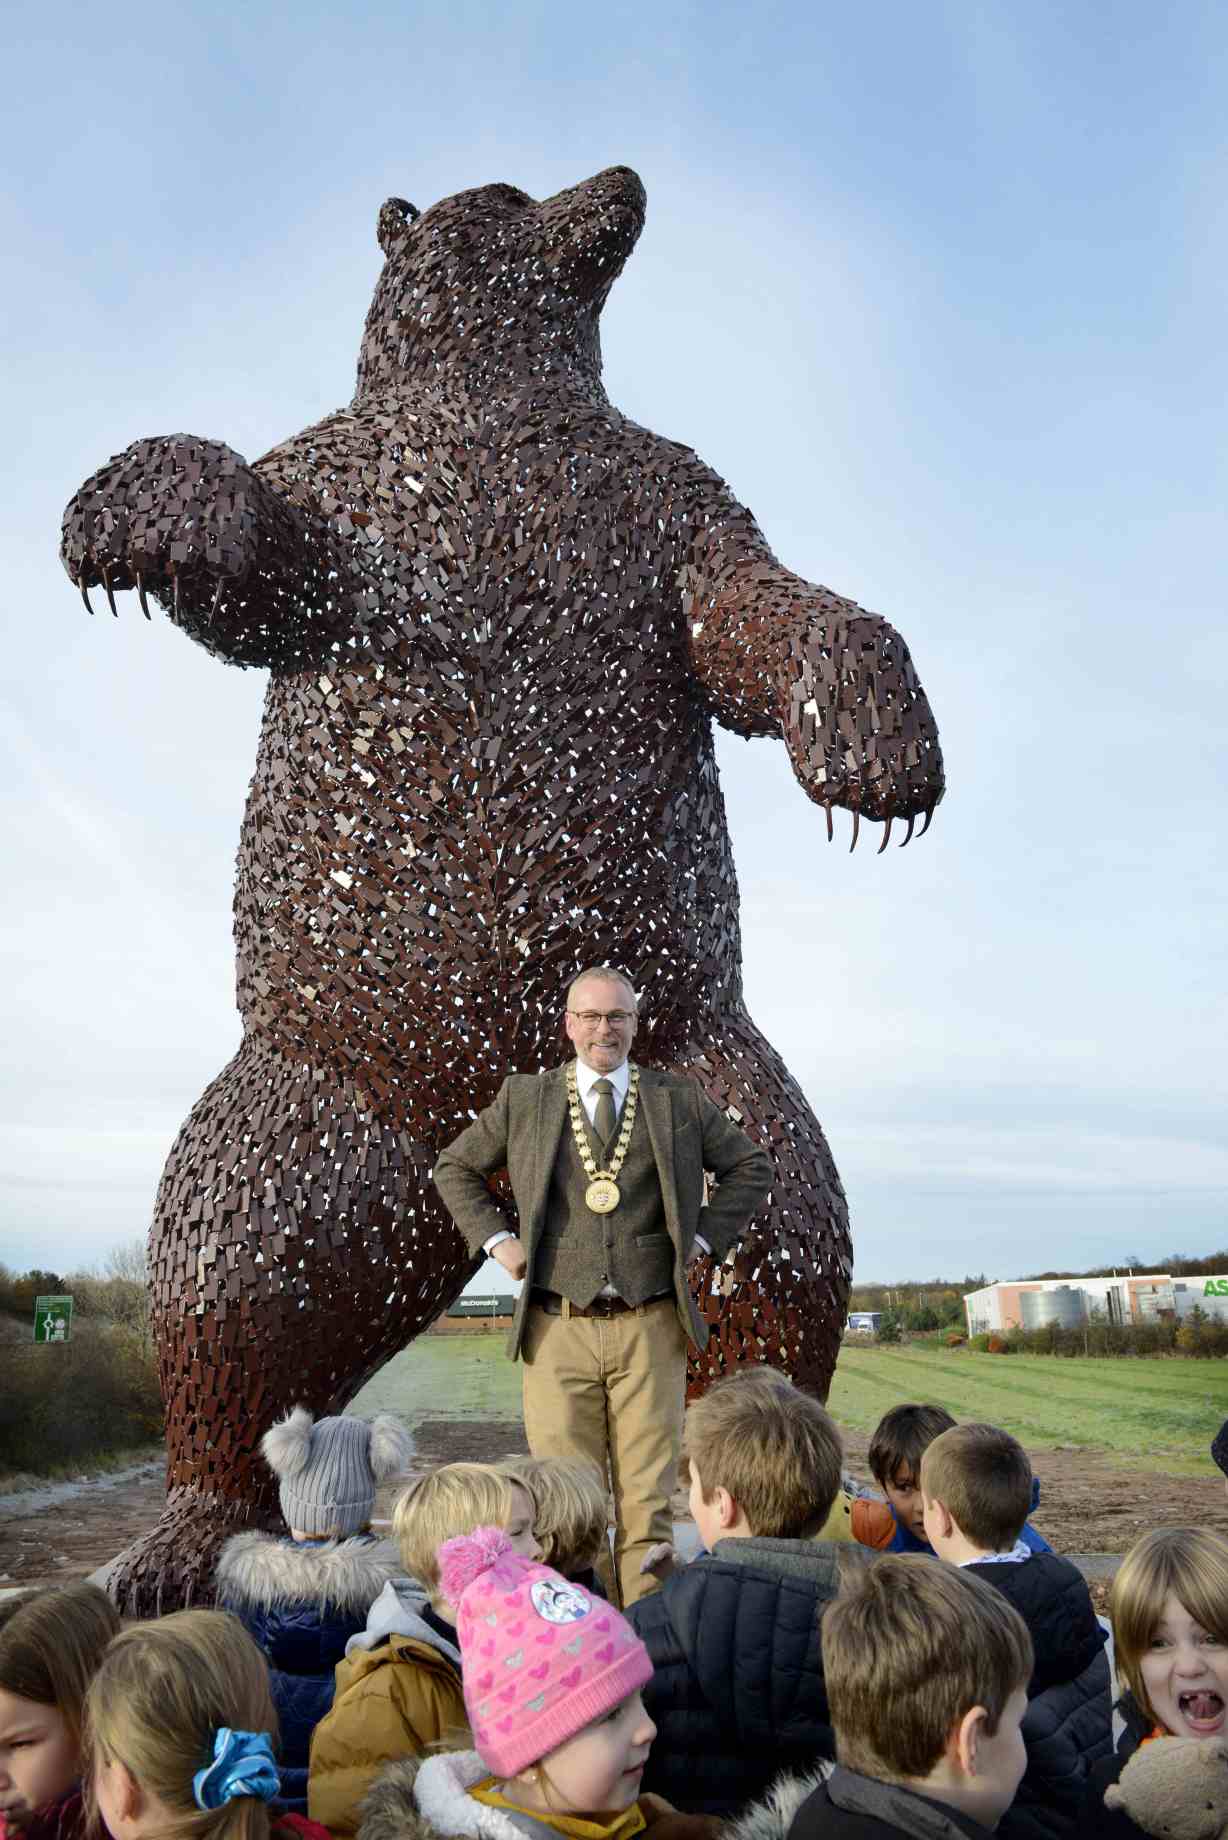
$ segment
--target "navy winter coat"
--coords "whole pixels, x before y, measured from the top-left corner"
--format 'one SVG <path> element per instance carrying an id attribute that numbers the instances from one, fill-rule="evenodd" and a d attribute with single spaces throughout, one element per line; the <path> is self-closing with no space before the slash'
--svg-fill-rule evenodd
<path id="1" fill-rule="evenodd" d="M 1114 1754 L 1095 1763 L 1091 1770 L 1079 1821 L 1080 1840 L 1146 1840 L 1144 1833 L 1124 1810 L 1106 1808 L 1103 1798 L 1106 1788 L 1119 1780 L 1126 1763 L 1153 1730 L 1153 1722 L 1146 1717 L 1128 1689 L 1117 1702 L 1116 1710 L 1123 1719 L 1124 1727 Z"/>
<path id="2" fill-rule="evenodd" d="M 1095 1613 L 1085 1578 L 1071 1562 L 1051 1552 L 1035 1554 L 1024 1562 L 991 1561 L 974 1566 L 976 1576 L 995 1586 L 1017 1609 L 1031 1632 L 1035 1656 L 1033 1676 L 1028 1687 L 1029 1702 L 1022 1729 L 1027 1751 L 1027 1768 L 1016 1799 L 996 1830 L 1002 1840 L 1064 1840 L 1075 1832 L 1092 1764 L 1112 1753 L 1110 1673 L 1104 1649 L 1106 1634 Z"/>
<path id="3" fill-rule="evenodd" d="M 819 1620 L 838 1587 L 838 1553 L 855 1549 L 816 1541 L 749 1538 L 718 1541 L 712 1556 L 698 1559 L 668 1578 L 660 1590 L 631 1606 L 627 1617 L 648 1648 L 655 1675 L 642 1692 L 647 1710 L 659 1729 L 641 1785 L 686 1812 L 728 1816 L 762 1794 L 783 1770 L 802 1772 L 835 1753 L 823 1677 Z"/>
<path id="4" fill-rule="evenodd" d="M 221 1549 L 216 1578 L 217 1604 L 237 1615 L 269 1660 L 273 1696 L 281 1725 L 280 1769 L 284 1807 L 305 1814 L 311 1733 L 333 1704 L 334 1671 L 351 1637 L 365 1630 L 369 1607 L 388 1581 L 403 1571 L 394 1544 L 365 1535 L 339 1540 L 300 1542 L 261 1533 L 234 1535 Z"/>

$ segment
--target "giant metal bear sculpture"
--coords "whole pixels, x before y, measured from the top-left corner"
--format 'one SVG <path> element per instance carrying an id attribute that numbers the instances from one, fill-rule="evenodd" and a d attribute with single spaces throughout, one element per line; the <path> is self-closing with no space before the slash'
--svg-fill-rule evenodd
<path id="1" fill-rule="evenodd" d="M 243 1043 L 179 1132 L 161 1183 L 152 1238 L 153 1295 L 169 1440 L 167 1512 L 112 1574 L 116 1600 L 138 1615 L 206 1594 L 218 1539 L 272 1507 L 259 1436 L 293 1403 L 333 1413 L 452 1299 L 473 1267 L 428 1178 L 436 1152 L 492 1097 L 505 1073 L 558 1060 L 560 993 L 578 967 L 605 960 L 625 965 L 643 992 L 642 1060 L 689 1073 L 772 1151 L 776 1184 L 732 1270 L 705 1269 L 698 1294 L 714 1335 L 691 1380 L 766 1357 L 825 1393 L 841 1327 L 851 1261 L 844 1196 L 817 1120 L 742 1004 L 737 891 L 714 755 L 711 718 L 742 735 L 782 734 L 806 794 L 859 820 L 928 819 L 944 788 L 935 728 L 903 642 L 883 620 L 781 568 L 746 510 L 693 452 L 624 419 L 602 389 L 598 314 L 642 227 L 645 196 L 636 174 L 618 166 L 541 203 L 500 184 L 445 199 L 422 215 L 394 198 L 379 213 L 385 264 L 367 320 L 353 403 L 251 464 L 221 444 L 184 434 L 140 441 L 93 476 L 66 510 L 62 556 L 78 587 L 151 593 L 190 636 L 226 660 L 272 671 L 238 859 L 236 933 Z"/>

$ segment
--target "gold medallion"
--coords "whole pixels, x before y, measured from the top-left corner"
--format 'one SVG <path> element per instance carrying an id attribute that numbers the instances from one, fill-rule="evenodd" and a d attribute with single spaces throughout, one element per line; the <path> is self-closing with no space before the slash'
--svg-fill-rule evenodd
<path id="1" fill-rule="evenodd" d="M 626 1157 L 634 1126 L 638 1097 L 639 1069 L 631 1066 L 622 1126 L 607 1169 L 599 1170 L 592 1156 L 585 1133 L 577 1084 L 576 1067 L 573 1061 L 567 1068 L 568 1107 L 572 1131 L 582 1167 L 590 1179 L 585 1195 L 586 1204 L 590 1211 L 600 1215 L 611 1213 L 620 1205 L 621 1195 L 616 1178 Z"/>

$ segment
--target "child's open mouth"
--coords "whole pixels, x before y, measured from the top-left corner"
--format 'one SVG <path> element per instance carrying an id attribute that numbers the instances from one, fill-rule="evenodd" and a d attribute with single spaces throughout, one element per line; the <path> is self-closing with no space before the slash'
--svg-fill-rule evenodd
<path id="1" fill-rule="evenodd" d="M 1200 1690 L 1179 1694 L 1178 1707 L 1190 1730 L 1197 1735 L 1209 1735 L 1217 1732 L 1223 1727 L 1225 1716 L 1225 1702 L 1221 1695 L 1213 1690 Z"/>

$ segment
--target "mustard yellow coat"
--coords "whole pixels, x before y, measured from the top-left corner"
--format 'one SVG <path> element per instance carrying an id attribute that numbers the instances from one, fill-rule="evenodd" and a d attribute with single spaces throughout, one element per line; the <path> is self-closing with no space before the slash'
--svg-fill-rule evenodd
<path id="1" fill-rule="evenodd" d="M 418 1639 L 394 1633 L 377 1647 L 357 1650 L 336 1665 L 334 1705 L 316 1727 L 311 1743 L 308 1785 L 308 1814 L 339 1840 L 357 1834 L 361 1802 L 379 1772 L 390 1762 L 423 1755 L 427 1746 L 449 1733 L 466 1733 L 467 1717 L 458 1675 L 439 1650 Z"/>

